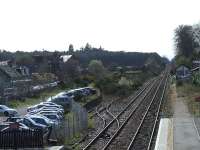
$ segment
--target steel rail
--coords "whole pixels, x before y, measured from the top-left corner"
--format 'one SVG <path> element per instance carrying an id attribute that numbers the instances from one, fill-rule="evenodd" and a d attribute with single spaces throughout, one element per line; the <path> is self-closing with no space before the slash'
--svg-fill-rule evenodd
<path id="1" fill-rule="evenodd" d="M 103 129 L 106 125 L 106 119 L 105 121 L 104 117 L 102 117 L 98 110 L 98 107 L 96 107 L 96 113 L 99 118 L 103 121 Z"/>
<path id="2" fill-rule="evenodd" d="M 135 96 L 126 106 L 116 117 L 117 118 L 123 114 L 131 105 L 141 94 L 143 94 L 144 91 L 150 86 L 151 82 L 150 82 Z M 90 143 L 86 145 L 83 149 L 84 150 L 86 150 L 91 147 L 91 146 L 104 132 L 113 124 L 116 119 L 114 119 L 101 131 L 100 131 L 98 135 L 89 142 Z M 152 88 L 155 83 L 155 80 L 151 81 L 153 82 L 153 86 L 152 84 L 151 87 L 145 95 L 146 96 Z"/>
<path id="3" fill-rule="evenodd" d="M 105 146 L 104 146 L 102 150 L 104 150 L 108 148 L 115 138 L 121 131 L 129 120 L 133 115 L 135 111 L 139 108 L 140 104 L 142 104 L 143 100 L 146 98 L 147 94 L 149 94 L 150 91 L 151 93 L 151 89 L 154 87 L 152 85 L 152 87 L 149 91 L 148 93 L 147 92 L 145 96 L 144 96 L 142 100 L 139 104 L 129 115 L 120 127 L 111 138 L 108 142 L 108 144 L 107 142 Z M 156 91 L 155 94 L 157 92 L 159 88 L 162 81 L 162 79 L 159 83 L 159 85 L 156 89 Z"/>
<path id="4" fill-rule="evenodd" d="M 158 110 L 156 116 L 156 117 L 153 128 L 151 136 L 149 142 L 147 149 L 148 150 L 150 150 L 151 145 L 153 137 L 153 136 L 155 132 L 156 125 L 159 119 L 159 115 L 162 103 L 163 103 L 163 101 L 166 89 L 168 77 L 168 74 L 167 76 L 164 87 L 161 98 Z"/>
<path id="5" fill-rule="evenodd" d="M 133 98 L 135 97 L 132 95 L 126 98 L 129 100 Z M 94 112 L 90 117 L 91 118 L 95 116 L 97 114 L 95 110 L 95 114 Z M 100 110 L 98 111 L 101 112 L 105 110 L 107 108 L 105 107 L 104 107 Z M 151 83 L 151 81 L 147 81 L 149 82 L 145 83 L 145 87 L 146 86 Z M 92 110 L 88 111 L 88 113 L 89 113 L 96 109 L 98 106 L 97 106 Z M 110 105 L 115 101 L 113 101 L 108 105 Z M 141 88 L 141 90 L 142 90 L 142 89 Z M 118 99 L 119 99 L 119 98 L 118 97 Z"/>
<path id="6" fill-rule="evenodd" d="M 156 92 L 155 92 L 150 104 L 148 107 L 148 108 L 143 117 L 134 135 L 127 149 L 128 150 L 130 150 L 132 148 L 133 144 L 133 142 L 134 142 L 136 138 L 139 133 L 140 128 L 141 130 L 141 126 L 142 126 L 146 116 L 149 111 L 152 104 L 155 99 L 157 94 L 162 82 L 162 80 L 163 82 L 165 75 L 157 88 Z"/>
<path id="7" fill-rule="evenodd" d="M 116 120 L 118 127 L 119 129 L 120 124 L 118 118 L 116 118 L 116 117 L 112 112 L 111 113 L 109 109 L 111 105 L 109 107 L 109 104 L 106 108 L 106 112 L 114 119 Z"/>

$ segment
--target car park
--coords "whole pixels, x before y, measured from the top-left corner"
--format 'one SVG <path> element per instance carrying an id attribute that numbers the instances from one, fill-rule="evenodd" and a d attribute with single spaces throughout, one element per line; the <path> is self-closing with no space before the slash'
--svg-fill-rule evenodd
<path id="1" fill-rule="evenodd" d="M 17 115 L 17 111 L 14 109 L 10 108 L 5 105 L 0 105 L 0 113 L 6 116 L 13 116 Z"/>

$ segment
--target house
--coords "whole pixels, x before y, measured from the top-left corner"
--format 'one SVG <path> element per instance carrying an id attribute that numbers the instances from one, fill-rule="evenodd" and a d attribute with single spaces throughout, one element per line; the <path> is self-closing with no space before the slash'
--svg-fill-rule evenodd
<path id="1" fill-rule="evenodd" d="M 27 75 L 26 72 L 28 68 L 26 68 L 26 69 L 22 67 L 17 69 L 15 67 L 11 67 L 8 65 L 3 65 L 5 64 L 1 65 L 0 66 L 0 95 L 4 95 L 6 89 L 15 88 L 17 89 L 18 93 L 21 93 L 27 91 L 31 81 Z"/>
<path id="2" fill-rule="evenodd" d="M 77 57 L 74 55 L 61 55 L 60 58 L 59 66 L 60 68 L 60 73 L 59 71 L 58 76 L 59 80 L 63 81 L 66 80 L 66 77 L 74 77 L 78 75 L 81 71 L 81 69 L 79 65 L 79 61 Z"/>
<path id="3" fill-rule="evenodd" d="M 72 55 L 61 55 L 60 58 L 62 61 L 62 62 L 66 63 L 68 61 L 72 58 Z"/>
<path id="4" fill-rule="evenodd" d="M 14 69 L 7 65 L 0 65 L 0 84 L 2 85 L 6 85 L 11 84 L 12 81 L 19 80 L 21 79 L 21 76 L 19 72 L 18 72 Z"/>
<path id="5" fill-rule="evenodd" d="M 30 76 L 30 72 L 28 67 L 24 66 L 19 66 L 21 67 L 16 67 L 16 71 L 21 75 L 25 77 L 26 77 Z"/>
<path id="6" fill-rule="evenodd" d="M 181 65 L 179 65 L 176 69 L 176 78 L 179 79 L 189 79 L 191 76 L 191 72 L 189 67 L 183 64 Z"/>

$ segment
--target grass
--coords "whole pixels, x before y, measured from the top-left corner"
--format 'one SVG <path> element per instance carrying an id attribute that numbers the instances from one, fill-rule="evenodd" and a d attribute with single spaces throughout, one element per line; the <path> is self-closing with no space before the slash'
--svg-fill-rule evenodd
<path id="1" fill-rule="evenodd" d="M 78 143 L 77 142 L 81 140 L 82 136 L 80 133 L 76 133 L 74 137 L 72 138 L 67 138 L 65 139 L 65 143 L 64 144 L 66 148 L 72 147 L 74 147 L 69 149 L 80 150 L 80 147 Z"/>
<path id="2" fill-rule="evenodd" d="M 32 98 L 25 98 L 25 100 L 23 101 L 18 100 L 14 100 L 14 99 L 9 101 L 8 104 L 11 107 L 16 108 L 20 108 L 30 106 L 36 104 L 45 100 L 48 98 L 57 94 L 60 92 L 64 91 L 65 90 L 58 88 L 56 88 L 50 91 L 45 91 L 41 93 L 37 96 Z"/>
<path id="3" fill-rule="evenodd" d="M 91 117 L 92 113 L 89 113 L 88 116 L 88 129 L 93 129 L 94 127 L 94 119 L 95 118 Z"/>
<path id="4" fill-rule="evenodd" d="M 137 74 L 142 73 L 142 70 L 138 70 L 136 71 L 127 71 L 124 73 L 129 74 Z"/>
<path id="5" fill-rule="evenodd" d="M 162 109 L 162 113 L 163 117 L 168 118 L 172 117 L 174 112 L 173 109 L 173 105 L 172 107 L 173 101 L 171 101 L 175 98 L 174 95 L 174 89 L 175 85 L 174 84 L 170 84 L 172 85 L 169 85 L 168 89 L 166 89 L 165 98 L 164 96 L 164 101 Z"/>
<path id="6" fill-rule="evenodd" d="M 178 97 L 182 97 L 184 100 L 184 101 L 187 105 L 190 113 L 195 116 L 200 116 L 200 102 L 196 102 L 195 99 L 195 98 L 200 96 L 200 87 L 194 85 L 190 83 L 184 83 L 180 86 L 177 86 L 177 93 Z"/>

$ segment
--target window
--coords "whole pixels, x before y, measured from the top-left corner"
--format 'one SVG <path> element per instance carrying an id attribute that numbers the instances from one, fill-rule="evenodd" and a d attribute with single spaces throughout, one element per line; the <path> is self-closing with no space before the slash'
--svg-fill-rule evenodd
<path id="1" fill-rule="evenodd" d="M 45 124 L 46 126 L 46 123 L 43 119 L 39 118 L 32 118 L 35 122 L 41 124 Z"/>

